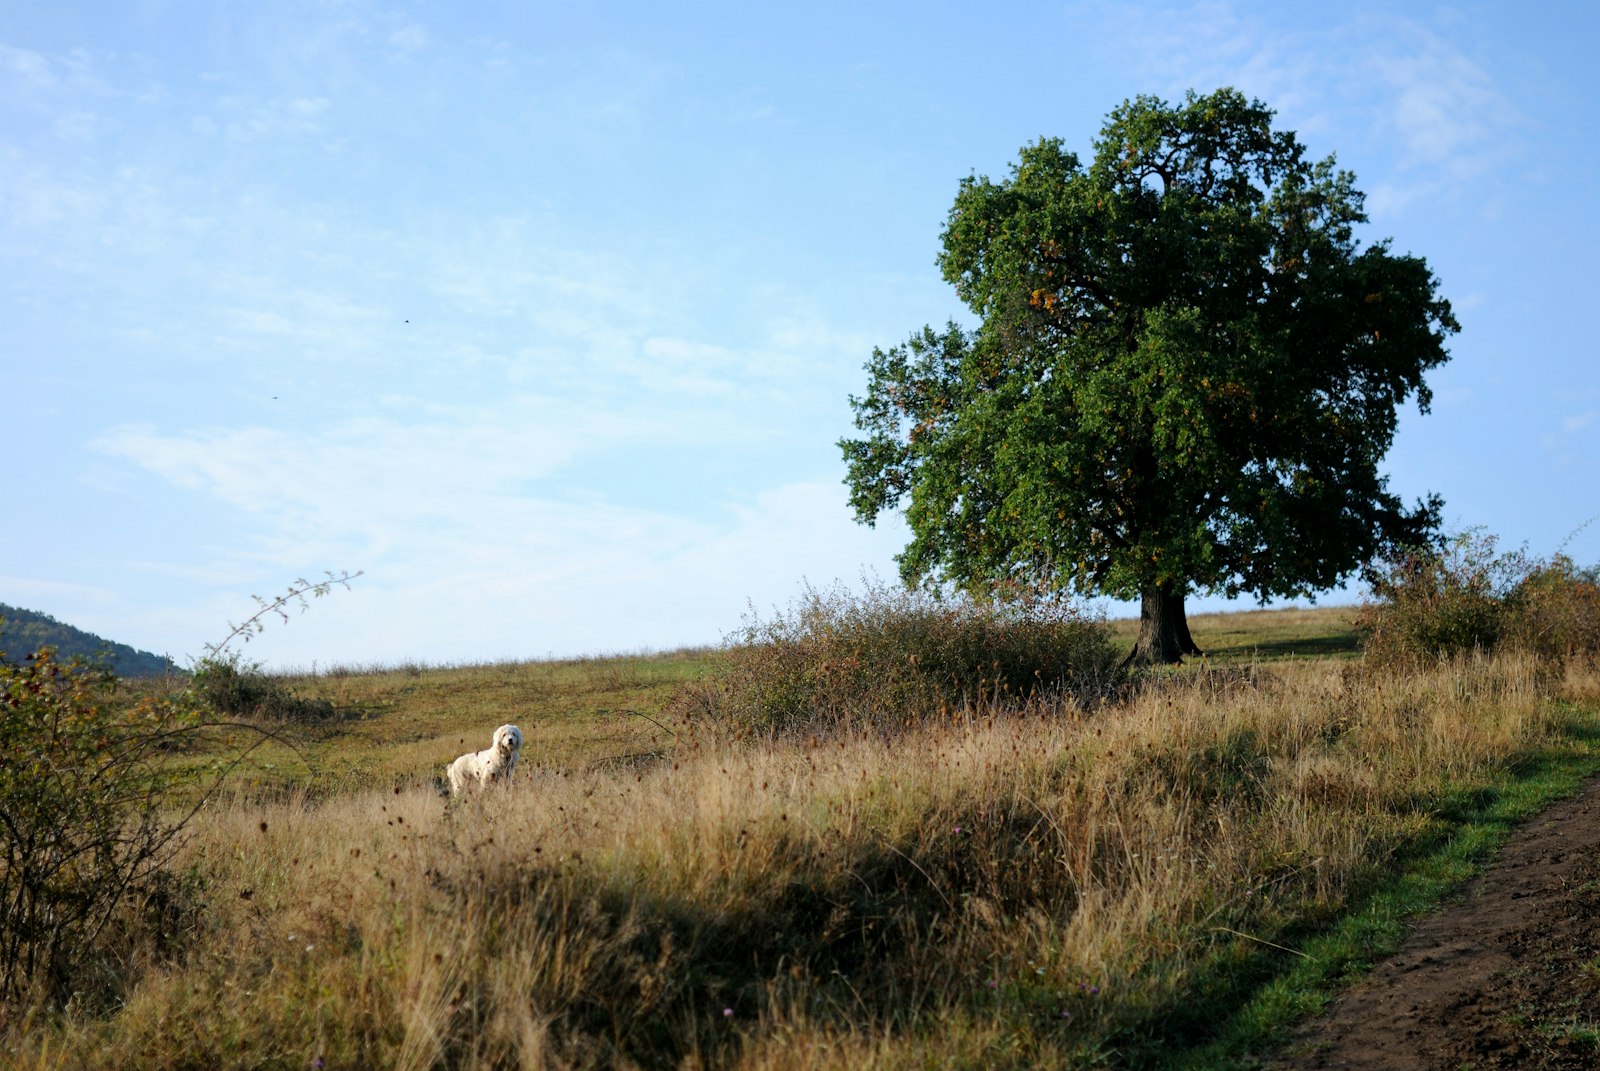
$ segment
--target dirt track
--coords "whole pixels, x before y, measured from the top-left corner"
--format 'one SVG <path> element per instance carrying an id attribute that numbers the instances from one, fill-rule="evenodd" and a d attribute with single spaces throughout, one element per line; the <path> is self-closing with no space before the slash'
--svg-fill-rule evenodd
<path id="1" fill-rule="evenodd" d="M 1581 792 L 1531 820 L 1502 850 L 1490 868 L 1470 885 L 1461 901 L 1419 921 L 1402 948 L 1301 1031 L 1271 1066 L 1282 1069 L 1360 1069 L 1364 1071 L 1486 1071 L 1490 1069 L 1600 1069 L 1600 779 L 1594 779 Z"/>

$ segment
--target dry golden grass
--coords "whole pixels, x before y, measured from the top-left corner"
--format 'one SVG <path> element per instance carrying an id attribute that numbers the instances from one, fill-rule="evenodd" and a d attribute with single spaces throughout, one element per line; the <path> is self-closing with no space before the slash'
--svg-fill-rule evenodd
<path id="1" fill-rule="evenodd" d="M 1462 660 L 1409 676 L 1367 673 L 1359 663 L 1305 662 L 1159 678 L 1126 703 L 1090 713 L 1074 708 L 1002 710 L 907 730 L 742 747 L 684 742 L 662 760 L 638 765 L 528 762 L 511 790 L 450 806 L 431 787 L 428 763 L 394 760 L 395 787 L 374 788 L 365 774 L 345 790 L 222 803 L 197 819 L 185 862 L 205 883 L 194 939 L 182 957 L 147 957 L 121 1010 L 108 1020 L 69 1015 L 14 1031 L 18 1068 L 431 1067 L 1046 1068 L 1118 1061 L 1143 1030 L 1197 1006 L 1197 984 L 1216 963 L 1294 941 L 1301 929 L 1331 917 L 1398 852 L 1439 827 L 1431 806 L 1448 791 L 1492 783 L 1510 762 L 1555 740 L 1555 687 L 1593 698 L 1595 675 L 1573 671 L 1563 684 L 1531 660 Z M 393 746 L 425 750 L 449 739 L 451 713 L 408 721 Z M 471 713 L 491 726 L 507 711 L 484 700 Z"/>

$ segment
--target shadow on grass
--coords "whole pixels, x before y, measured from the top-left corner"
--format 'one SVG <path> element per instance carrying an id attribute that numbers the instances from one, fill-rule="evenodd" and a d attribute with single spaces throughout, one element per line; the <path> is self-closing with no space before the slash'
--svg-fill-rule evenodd
<path id="1" fill-rule="evenodd" d="M 1391 868 L 1381 868 L 1357 883 L 1345 914 L 1332 918 L 1311 917 L 1276 934 L 1275 948 L 1259 944 L 1217 948 L 1211 962 L 1200 968 L 1195 988 L 1175 1007 L 1163 1009 L 1117 1038 L 1127 1067 L 1187 1071 L 1211 1071 L 1256 1065 L 1286 1039 L 1289 1026 L 1322 1008 L 1338 989 L 1398 947 L 1409 919 L 1434 908 L 1482 869 L 1520 824 L 1550 804 L 1579 790 L 1587 779 L 1600 774 L 1600 756 L 1593 747 L 1598 725 L 1593 718 L 1575 712 L 1567 734 L 1574 747 L 1544 750 L 1524 756 L 1511 777 L 1494 786 L 1468 786 L 1429 807 L 1443 825 L 1393 855 Z"/>
<path id="2" fill-rule="evenodd" d="M 1215 645 L 1207 650 L 1208 657 L 1230 661 L 1254 658 L 1270 660 L 1294 657 L 1337 657 L 1354 656 L 1360 652 L 1359 638 L 1353 632 L 1339 634 L 1263 642 L 1255 641 L 1227 646 Z"/>

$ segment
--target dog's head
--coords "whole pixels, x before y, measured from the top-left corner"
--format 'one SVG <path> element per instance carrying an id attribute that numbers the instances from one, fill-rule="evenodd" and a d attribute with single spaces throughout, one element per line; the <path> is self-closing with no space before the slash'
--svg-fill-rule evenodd
<path id="1" fill-rule="evenodd" d="M 499 727 L 494 733 L 493 742 L 494 749 L 505 758 L 509 759 L 518 753 L 522 745 L 523 737 L 520 728 L 512 724 L 506 724 Z"/>

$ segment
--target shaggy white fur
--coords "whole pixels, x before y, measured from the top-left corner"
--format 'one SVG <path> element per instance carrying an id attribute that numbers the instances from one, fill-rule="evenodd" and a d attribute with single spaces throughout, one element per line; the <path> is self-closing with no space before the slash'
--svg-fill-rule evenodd
<path id="1" fill-rule="evenodd" d="M 478 789 L 498 781 L 508 782 L 518 761 L 523 738 L 521 730 L 516 725 L 504 724 L 495 730 L 491 746 L 487 749 L 462 755 L 453 761 L 446 770 L 452 796 L 458 796 L 469 790 Z"/>

